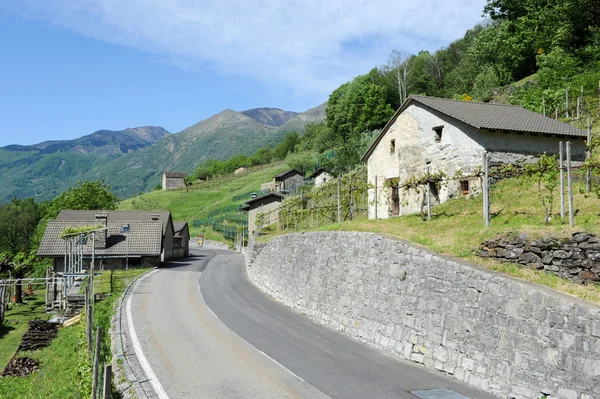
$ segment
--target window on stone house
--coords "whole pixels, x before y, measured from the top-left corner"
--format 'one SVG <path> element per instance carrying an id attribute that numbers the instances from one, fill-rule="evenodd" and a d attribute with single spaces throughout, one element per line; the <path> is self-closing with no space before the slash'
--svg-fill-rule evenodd
<path id="1" fill-rule="evenodd" d="M 433 128 L 434 136 L 434 140 L 439 143 L 441 140 L 442 136 L 443 126 L 438 126 Z"/>
<path id="2" fill-rule="evenodd" d="M 460 183 L 461 194 L 464 195 L 468 195 L 469 193 L 469 181 L 467 180 L 461 180 Z"/>
<path id="3" fill-rule="evenodd" d="M 391 154 L 395 153 L 396 146 L 395 145 L 395 139 L 392 139 L 390 145 L 390 152 Z"/>

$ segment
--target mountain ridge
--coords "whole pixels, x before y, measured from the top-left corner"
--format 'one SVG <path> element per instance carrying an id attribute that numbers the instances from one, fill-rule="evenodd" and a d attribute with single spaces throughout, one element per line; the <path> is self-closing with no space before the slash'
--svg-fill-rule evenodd
<path id="1" fill-rule="evenodd" d="M 15 198 L 33 197 L 42 200 L 50 199 L 80 181 L 101 179 L 111 186 L 116 194 L 124 198 L 152 189 L 158 183 L 164 170 L 176 170 L 191 173 L 199 162 L 211 158 L 223 160 L 237 154 L 251 155 L 257 150 L 267 145 L 274 146 L 281 141 L 286 132 L 295 130 L 301 133 L 306 123 L 324 120 L 324 106 L 322 105 L 300 113 L 284 111 L 276 108 L 259 108 L 238 112 L 228 108 L 177 133 L 170 133 L 162 127 L 148 126 L 124 129 L 120 131 L 100 130 L 73 140 L 53 140 L 31 145 L 11 145 L 0 148 L 0 203 Z M 316 111 L 320 106 L 323 112 Z"/>

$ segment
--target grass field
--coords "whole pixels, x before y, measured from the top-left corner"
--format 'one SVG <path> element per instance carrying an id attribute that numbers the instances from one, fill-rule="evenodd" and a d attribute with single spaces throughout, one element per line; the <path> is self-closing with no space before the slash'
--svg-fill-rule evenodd
<path id="1" fill-rule="evenodd" d="M 28 327 L 28 321 L 36 318 L 47 319 L 49 315 L 45 313 L 45 296 L 44 291 L 35 291 L 34 296 L 24 297 L 24 304 L 11 304 L 10 309 L 6 312 L 4 324 L 0 328 L 0 369 L 3 369 L 16 351 L 24 334 Z"/>
<path id="2" fill-rule="evenodd" d="M 8 377 L 0 378 L 0 399 L 54 398 L 58 399 L 71 398 L 89 398 L 91 390 L 91 364 L 86 349 L 84 323 L 81 322 L 73 326 L 60 329 L 57 337 L 49 347 L 29 352 L 20 352 L 18 356 L 27 356 L 35 359 L 41 364 L 39 370 L 25 378 Z M 112 292 L 104 300 L 97 303 L 94 314 L 94 326 L 102 326 L 104 332 L 108 331 L 116 302 L 129 282 L 149 269 L 131 269 L 126 271 L 104 272 L 102 276 L 95 280 L 95 286 L 98 291 L 106 293 L 112 278 Z M 22 308 L 17 314 L 13 313 L 8 317 L 29 319 L 39 315 L 47 317 L 43 312 L 44 304 L 37 299 L 33 302 L 39 304 L 29 310 Z M 109 334 L 105 334 L 101 344 L 107 354 L 110 347 Z M 15 340 L 5 341 L 7 335 L 0 337 L 0 348 L 9 347 Z M 8 357 L 12 357 L 19 343 L 17 339 L 16 345 Z"/>
<path id="3" fill-rule="evenodd" d="M 147 193 L 122 201 L 119 206 L 119 210 L 170 210 L 174 221 L 186 221 L 190 224 L 191 236 L 195 237 L 200 231 L 204 231 L 206 238 L 219 241 L 226 242 L 220 234 L 212 232 L 211 228 L 197 229 L 192 229 L 192 220 L 206 218 L 209 212 L 228 205 L 240 204 L 244 201 L 233 202 L 231 197 L 247 192 L 260 189 L 261 184 L 273 180 L 273 176 L 287 168 L 283 164 L 277 165 L 267 165 L 262 169 L 242 176 L 225 178 L 221 181 L 218 180 L 198 183 L 184 189 L 165 191 L 159 190 Z"/>

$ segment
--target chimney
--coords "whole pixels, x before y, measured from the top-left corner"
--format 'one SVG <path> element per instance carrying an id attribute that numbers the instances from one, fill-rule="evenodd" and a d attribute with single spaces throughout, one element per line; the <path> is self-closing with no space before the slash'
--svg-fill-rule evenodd
<path id="1" fill-rule="evenodd" d="M 108 213 L 99 213 L 95 215 L 96 223 L 104 228 L 103 230 L 95 233 L 95 249 L 106 249 L 107 232 L 106 227 L 107 227 Z"/>

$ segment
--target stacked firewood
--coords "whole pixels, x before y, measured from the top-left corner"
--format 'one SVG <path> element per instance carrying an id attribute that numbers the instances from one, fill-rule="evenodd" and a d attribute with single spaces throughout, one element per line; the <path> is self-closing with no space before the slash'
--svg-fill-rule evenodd
<path id="1" fill-rule="evenodd" d="M 42 320 L 37 319 L 29 321 L 29 327 L 24 335 L 19 347 L 19 351 L 30 351 L 48 346 L 52 340 L 56 337 L 58 330 L 58 324 L 49 322 Z"/>
<path id="2" fill-rule="evenodd" d="M 25 377 L 35 371 L 39 368 L 38 362 L 33 359 L 27 357 L 23 357 L 17 358 L 18 357 L 12 359 L 2 372 L 2 377 L 10 376 L 17 377 Z"/>

